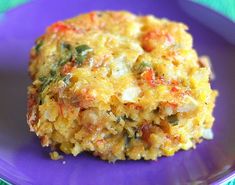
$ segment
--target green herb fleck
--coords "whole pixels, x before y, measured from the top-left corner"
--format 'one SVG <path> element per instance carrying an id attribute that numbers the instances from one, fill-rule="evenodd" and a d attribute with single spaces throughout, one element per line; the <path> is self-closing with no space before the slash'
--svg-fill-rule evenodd
<path id="1" fill-rule="evenodd" d="M 167 117 L 168 122 L 172 125 L 174 125 L 172 126 L 178 125 L 179 120 L 178 119 L 177 115 L 175 114 L 173 115 L 171 115 Z"/>
<path id="2" fill-rule="evenodd" d="M 152 66 L 147 62 L 144 61 L 140 63 L 138 67 L 138 71 L 142 73 L 146 68 L 150 68 Z"/>
<path id="3" fill-rule="evenodd" d="M 58 63 L 59 66 L 63 66 L 67 63 L 67 59 L 63 59 L 65 58 L 61 59 L 60 59 Z"/>
<path id="4" fill-rule="evenodd" d="M 128 133 L 125 133 L 124 139 L 125 143 L 125 146 L 128 146 L 130 144 L 131 140 L 131 139 L 132 138 L 128 137 Z"/>
<path id="5" fill-rule="evenodd" d="M 62 79 L 65 84 L 68 85 L 70 81 L 70 78 L 73 76 L 71 74 L 67 74 L 67 75 L 62 78 L 64 79 Z"/>
<path id="6" fill-rule="evenodd" d="M 87 56 L 88 53 L 94 50 L 87 45 L 81 45 L 79 46 L 78 46 L 75 48 L 76 52 L 75 60 L 77 64 L 82 65 L 85 60 Z"/>
<path id="7" fill-rule="evenodd" d="M 58 62 L 51 67 L 48 77 L 44 76 L 40 77 L 39 80 L 41 81 L 41 85 L 40 90 L 41 92 L 51 83 L 62 78 L 63 82 L 68 85 L 70 82 L 71 74 L 67 74 L 67 75 L 63 77 L 59 74 L 57 77 L 57 75 L 59 68 L 63 66 L 68 62 L 75 60 L 77 64 L 81 65 L 84 61 L 86 58 L 88 53 L 92 51 L 93 51 L 93 49 L 86 45 L 82 45 L 78 46 L 75 48 L 70 45 L 70 44 L 64 42 L 60 44 L 60 54 L 61 54 Z M 39 49 L 41 44 L 42 44 L 40 41 L 36 47 L 35 45 L 35 49 Z"/>
<path id="8" fill-rule="evenodd" d="M 141 61 L 140 67 L 150 67 L 150 64 L 144 61 L 142 63 Z"/>
<path id="9" fill-rule="evenodd" d="M 69 61 L 71 60 L 73 56 L 72 47 L 71 45 L 63 42 L 62 44 L 61 42 L 61 57 L 58 63 L 59 66 L 63 66 L 64 65 Z"/>
<path id="10" fill-rule="evenodd" d="M 122 118 L 123 120 L 131 122 L 135 122 L 135 120 L 131 118 L 126 116 L 125 114 Z"/>
<path id="11" fill-rule="evenodd" d="M 41 40 L 37 42 L 35 46 L 36 55 L 37 54 L 40 52 L 40 48 L 41 48 L 43 44 L 43 40 Z"/>
<path id="12" fill-rule="evenodd" d="M 62 42 L 64 43 L 61 44 L 61 50 L 71 50 L 71 45 L 67 43 Z"/>
<path id="13" fill-rule="evenodd" d="M 86 56 L 77 55 L 77 57 L 75 57 L 75 60 L 78 65 L 82 65 L 86 58 Z"/>
<path id="14" fill-rule="evenodd" d="M 87 53 L 92 51 L 93 49 L 89 47 L 90 46 L 83 44 L 85 45 L 80 45 L 76 47 L 77 54 L 82 55 L 86 55 Z"/>
<path id="15" fill-rule="evenodd" d="M 120 122 L 122 118 L 119 116 L 118 116 L 116 120 L 116 123 L 120 123 Z"/>
<path id="16" fill-rule="evenodd" d="M 49 77 L 50 78 L 46 78 L 44 79 L 46 80 L 42 81 L 41 90 L 42 92 L 53 80 L 53 79 Z"/>
<path id="17" fill-rule="evenodd" d="M 50 72 L 50 74 L 52 77 L 56 75 L 56 69 L 51 69 Z"/>
<path id="18" fill-rule="evenodd" d="M 45 76 L 41 76 L 40 78 L 39 76 L 39 80 L 42 82 L 43 82 L 47 79 L 46 78 Z"/>

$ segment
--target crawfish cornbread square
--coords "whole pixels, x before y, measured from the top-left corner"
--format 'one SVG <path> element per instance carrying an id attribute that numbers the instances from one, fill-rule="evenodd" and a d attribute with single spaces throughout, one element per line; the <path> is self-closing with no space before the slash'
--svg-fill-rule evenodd
<path id="1" fill-rule="evenodd" d="M 29 69 L 32 82 L 28 89 L 28 106 L 27 121 L 30 128 L 40 139 L 42 146 L 50 146 L 53 152 L 51 156 L 59 156 L 55 151 L 61 151 L 66 154 L 77 155 L 84 151 L 90 152 L 104 160 L 112 161 L 130 159 L 136 160 L 141 159 L 154 160 L 161 156 L 171 156 L 180 149 L 187 150 L 193 147 L 204 138 L 210 139 L 214 136 L 211 129 L 214 119 L 212 113 L 217 95 L 217 91 L 211 89 L 210 80 L 211 71 L 209 61 L 204 57 L 203 61 L 198 57 L 197 53 L 192 47 L 192 37 L 187 31 L 187 26 L 182 23 L 173 22 L 166 19 L 160 19 L 153 16 L 138 16 L 125 11 L 98 11 L 85 14 L 63 21 L 57 22 L 48 27 L 44 35 L 38 38 L 35 45 L 31 51 Z"/>

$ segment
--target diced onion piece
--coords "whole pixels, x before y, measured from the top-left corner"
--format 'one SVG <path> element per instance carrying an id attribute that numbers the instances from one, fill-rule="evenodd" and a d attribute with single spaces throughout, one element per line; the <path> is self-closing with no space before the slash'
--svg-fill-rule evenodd
<path id="1" fill-rule="evenodd" d="M 136 99 L 140 93 L 141 91 L 139 87 L 131 87 L 127 88 L 123 91 L 122 96 L 122 100 L 125 102 L 135 102 L 136 100 Z"/>
<path id="2" fill-rule="evenodd" d="M 189 140 L 185 143 L 181 145 L 183 146 L 181 146 L 183 150 L 187 150 L 191 148 L 193 145 L 192 141 L 190 140 Z"/>
<path id="3" fill-rule="evenodd" d="M 196 109 L 198 105 L 198 103 L 195 99 L 190 96 L 186 95 L 184 99 L 183 105 L 181 106 L 179 106 L 178 111 L 179 112 L 188 112 L 192 111 Z"/>
<path id="4" fill-rule="evenodd" d="M 118 78 L 124 75 L 129 71 L 125 62 L 125 55 L 124 57 L 123 55 L 115 59 L 114 60 L 111 65 L 112 71 L 112 77 L 117 78 Z"/>
<path id="5" fill-rule="evenodd" d="M 209 129 L 203 129 L 202 133 L 202 137 L 205 139 L 209 139 L 207 140 L 213 139 L 213 135 L 214 136 L 211 128 L 207 128 Z"/>

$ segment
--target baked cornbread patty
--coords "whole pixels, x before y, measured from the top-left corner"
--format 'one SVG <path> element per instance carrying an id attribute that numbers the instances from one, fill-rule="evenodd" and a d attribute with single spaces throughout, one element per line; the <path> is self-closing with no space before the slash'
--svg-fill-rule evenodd
<path id="1" fill-rule="evenodd" d="M 50 146 L 53 151 L 61 151 L 75 156 L 84 151 L 88 151 L 104 160 L 112 161 L 130 159 L 137 160 L 142 158 L 146 160 L 154 160 L 161 156 L 170 156 L 180 149 L 187 150 L 193 147 L 204 138 L 210 139 L 214 136 L 211 130 L 214 119 L 212 113 L 215 103 L 217 92 L 211 89 L 210 78 L 211 71 L 208 59 L 204 58 L 199 58 L 196 52 L 192 47 L 192 36 L 186 32 L 187 26 L 181 23 L 174 22 L 164 19 L 159 19 L 153 16 L 137 16 L 125 11 L 106 11 L 104 12 L 93 12 L 55 23 L 48 27 L 45 34 L 38 38 L 35 45 L 32 49 L 29 70 L 33 82 L 28 89 L 28 110 L 27 119 L 29 127 L 40 139 L 42 146 Z M 59 155 L 54 152 L 52 158 Z"/>

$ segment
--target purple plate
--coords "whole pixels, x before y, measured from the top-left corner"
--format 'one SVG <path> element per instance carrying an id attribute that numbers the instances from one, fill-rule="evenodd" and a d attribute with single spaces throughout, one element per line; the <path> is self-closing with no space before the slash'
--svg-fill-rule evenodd
<path id="1" fill-rule="evenodd" d="M 88 185 L 118 185 L 189 184 L 193 183 L 197 184 L 220 183 L 235 176 L 235 54 L 235 46 L 230 44 L 214 32 L 188 16 L 180 7 L 176 1 L 132 0 L 100 0 L 96 1 L 74 0 L 37 0 L 13 10 L 5 15 L 4 19 L 0 21 L 0 115 L 0 177 L 14 184 L 25 185 L 29 184 L 48 185 L 71 185 L 75 184 Z M 214 113 L 216 120 L 214 127 L 215 138 L 211 141 L 205 141 L 197 146 L 196 150 L 180 151 L 174 157 L 161 158 L 157 161 L 123 161 L 112 164 L 98 159 L 88 154 L 83 154 L 75 158 L 71 156 L 65 156 L 65 164 L 60 161 L 53 161 L 49 159 L 47 149 L 41 148 L 38 139 L 30 133 L 26 123 L 26 87 L 30 83 L 27 73 L 27 66 L 29 58 L 29 51 L 35 39 L 44 32 L 46 26 L 58 20 L 68 18 L 87 11 L 96 10 L 108 10 L 106 9 L 117 10 L 124 9 L 139 14 L 153 14 L 160 17 L 166 17 L 173 20 L 185 22 L 189 27 L 194 39 L 194 46 L 200 54 L 207 54 L 211 57 L 216 75 L 216 79 L 212 84 L 220 93 Z"/>

